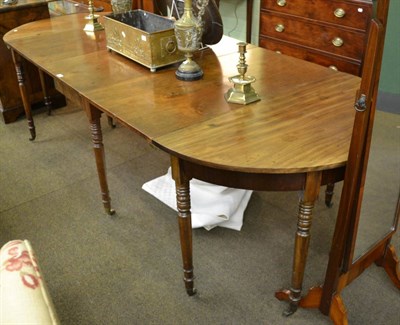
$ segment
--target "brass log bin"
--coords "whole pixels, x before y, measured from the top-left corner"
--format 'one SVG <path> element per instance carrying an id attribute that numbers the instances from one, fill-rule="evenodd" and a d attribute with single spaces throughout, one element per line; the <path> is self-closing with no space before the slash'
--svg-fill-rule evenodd
<path id="1" fill-rule="evenodd" d="M 165 17 L 154 14 L 143 10 L 138 9 L 122 13 L 106 15 L 104 22 L 107 48 L 131 59 L 149 68 L 153 73 L 158 68 L 185 60 L 184 54 L 178 50 L 177 43 L 174 31 L 174 21 Z"/>

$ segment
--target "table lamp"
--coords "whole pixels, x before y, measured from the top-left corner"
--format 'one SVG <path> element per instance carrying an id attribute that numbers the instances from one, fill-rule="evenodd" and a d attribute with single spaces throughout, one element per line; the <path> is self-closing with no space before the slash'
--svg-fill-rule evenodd
<path id="1" fill-rule="evenodd" d="M 200 48 L 200 42 L 203 31 L 203 26 L 202 17 L 209 0 L 197 0 L 196 4 L 199 10 L 196 18 L 193 12 L 192 0 L 184 0 L 184 12 L 181 18 L 176 22 L 174 27 L 178 48 L 180 51 L 184 52 L 186 60 L 181 64 L 176 72 L 177 79 L 187 81 L 192 81 L 201 79 L 203 75 L 203 72 L 199 65 L 192 59 L 193 53 Z"/>

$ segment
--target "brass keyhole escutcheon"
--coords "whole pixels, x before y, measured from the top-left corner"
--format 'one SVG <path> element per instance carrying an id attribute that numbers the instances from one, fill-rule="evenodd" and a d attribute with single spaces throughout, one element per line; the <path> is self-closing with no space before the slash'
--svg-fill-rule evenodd
<path id="1" fill-rule="evenodd" d="M 340 37 L 336 37 L 332 40 L 332 44 L 337 47 L 341 47 L 344 43 L 343 39 L 340 38 Z"/>
<path id="2" fill-rule="evenodd" d="M 338 8 L 334 11 L 334 15 L 338 18 L 342 18 L 344 17 L 346 13 L 344 9 L 340 8 Z"/>
<path id="3" fill-rule="evenodd" d="M 284 7 L 286 4 L 286 0 L 277 0 L 276 2 L 278 6 Z"/>
<path id="4" fill-rule="evenodd" d="M 285 28 L 283 24 L 278 24 L 275 26 L 275 30 L 278 32 L 283 32 Z"/>

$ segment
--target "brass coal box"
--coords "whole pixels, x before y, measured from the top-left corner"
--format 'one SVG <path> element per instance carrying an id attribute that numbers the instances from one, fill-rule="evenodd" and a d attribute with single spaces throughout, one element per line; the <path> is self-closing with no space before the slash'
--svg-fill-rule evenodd
<path id="1" fill-rule="evenodd" d="M 174 32 L 174 21 L 165 17 L 161 16 L 142 10 L 133 10 L 127 12 L 107 15 L 105 16 L 104 24 L 106 35 L 107 49 L 117 52 L 149 68 L 153 72 L 158 68 L 185 60 L 184 54 L 178 50 L 176 38 Z"/>

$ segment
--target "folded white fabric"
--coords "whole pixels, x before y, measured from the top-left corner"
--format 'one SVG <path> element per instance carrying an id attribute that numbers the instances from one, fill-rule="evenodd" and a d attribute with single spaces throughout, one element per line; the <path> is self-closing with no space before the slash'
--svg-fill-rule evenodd
<path id="1" fill-rule="evenodd" d="M 195 179 L 191 179 L 190 184 L 191 210 L 192 220 L 192 227 L 195 228 L 203 227 L 208 230 L 218 226 L 232 229 L 240 231 L 243 224 L 243 215 L 252 193 L 250 190 L 244 190 L 225 187 L 212 184 Z M 176 211 L 177 211 L 175 184 L 171 174 L 171 168 L 169 168 L 167 174 L 152 180 L 146 183 L 142 186 L 143 189 Z"/>
<path id="2" fill-rule="evenodd" d="M 15 240 L 7 243 L 0 249 L 0 261 L 1 265 L 0 274 L 0 324 L 47 324 L 57 325 L 59 322 L 50 297 L 47 290 L 43 277 L 40 271 L 30 243 L 26 240 Z"/>

